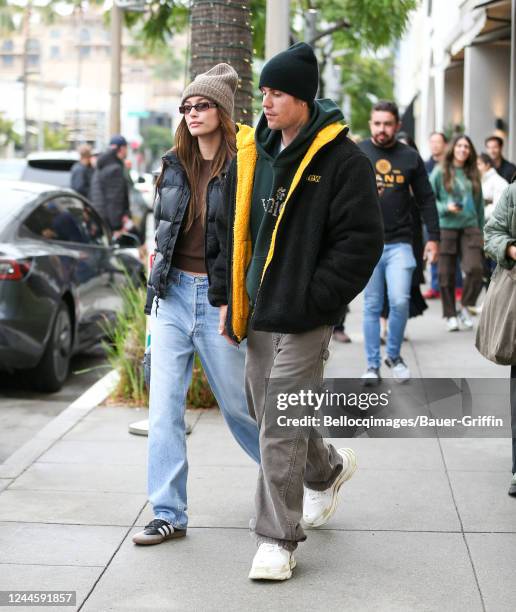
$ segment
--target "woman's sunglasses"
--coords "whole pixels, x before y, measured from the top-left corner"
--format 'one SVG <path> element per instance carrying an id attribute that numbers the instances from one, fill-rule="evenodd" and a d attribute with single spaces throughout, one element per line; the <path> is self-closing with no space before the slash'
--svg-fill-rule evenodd
<path id="1" fill-rule="evenodd" d="M 207 110 L 210 108 L 214 108 L 218 107 L 218 104 L 210 102 L 201 102 L 194 105 L 181 105 L 179 108 L 179 112 L 182 114 L 188 115 L 193 108 L 197 113 L 202 112 Z"/>

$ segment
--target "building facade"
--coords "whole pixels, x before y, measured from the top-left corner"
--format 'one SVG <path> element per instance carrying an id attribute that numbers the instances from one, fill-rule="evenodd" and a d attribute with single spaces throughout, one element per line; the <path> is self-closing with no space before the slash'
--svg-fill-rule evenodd
<path id="1" fill-rule="evenodd" d="M 424 0 L 412 17 L 408 31 L 399 45 L 396 64 L 396 94 L 402 108 L 412 104 L 415 124 L 415 138 L 424 155 L 428 155 L 427 142 L 429 134 L 436 129 L 450 134 L 464 131 L 470 136 L 479 151 L 483 150 L 485 137 L 494 134 L 502 136 L 505 141 L 504 156 L 516 161 L 516 0 Z"/>
<path id="2" fill-rule="evenodd" d="M 101 10 L 91 6 L 87 11 L 65 17 L 57 16 L 50 25 L 34 15 L 30 23 L 27 47 L 27 100 L 26 113 L 33 146 L 40 146 L 42 127 L 66 128 L 72 146 L 80 142 L 90 142 L 102 148 L 109 137 L 109 124 L 111 43 L 109 27 Z M 140 118 L 160 117 L 160 124 L 170 125 L 184 84 L 184 76 L 181 70 L 176 78 L 159 78 L 153 60 L 133 53 L 138 42 L 125 30 L 123 38 L 121 121 L 123 133 L 133 141 L 139 140 Z M 21 30 L 0 35 L 0 115 L 13 121 L 18 132 L 23 133 L 24 91 L 23 85 L 25 32 Z M 186 45 L 186 38 L 175 40 L 179 58 Z"/>

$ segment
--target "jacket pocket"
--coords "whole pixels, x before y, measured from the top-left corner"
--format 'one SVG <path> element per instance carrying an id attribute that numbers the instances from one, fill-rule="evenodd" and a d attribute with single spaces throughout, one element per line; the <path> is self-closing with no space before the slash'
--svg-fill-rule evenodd
<path id="1" fill-rule="evenodd" d="M 481 231 L 479 228 L 470 228 L 464 228 L 464 234 L 467 238 L 468 248 L 482 249 L 484 245 L 483 236 Z"/>

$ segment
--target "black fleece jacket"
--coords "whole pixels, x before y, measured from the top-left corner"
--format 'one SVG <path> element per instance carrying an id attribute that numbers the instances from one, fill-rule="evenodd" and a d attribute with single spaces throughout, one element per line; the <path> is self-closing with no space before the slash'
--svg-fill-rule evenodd
<path id="1" fill-rule="evenodd" d="M 316 152 L 302 172 L 298 183 L 284 207 L 277 226 L 272 256 L 262 278 L 250 324 L 253 330 L 283 333 L 300 333 L 320 326 L 337 324 L 349 303 L 363 290 L 383 251 L 383 230 L 374 172 L 368 159 L 347 136 L 345 128 Z M 212 272 L 209 299 L 213 306 L 228 304 L 227 330 L 232 337 L 240 342 L 247 332 L 236 333 L 234 323 L 242 320 L 240 292 L 233 290 L 235 279 L 232 268 L 234 262 L 241 261 L 242 254 L 235 251 L 234 226 L 242 218 L 239 209 L 252 206 L 250 201 L 237 203 L 237 166 L 240 159 L 238 155 L 230 166 L 224 190 L 224 204 L 217 212 L 217 234 L 220 245 L 220 252 Z"/>

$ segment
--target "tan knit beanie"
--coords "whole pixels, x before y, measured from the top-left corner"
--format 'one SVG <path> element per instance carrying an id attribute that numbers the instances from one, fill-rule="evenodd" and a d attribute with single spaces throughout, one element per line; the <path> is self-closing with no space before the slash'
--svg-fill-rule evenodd
<path id="1" fill-rule="evenodd" d="M 234 95 L 237 87 L 238 79 L 238 75 L 232 67 L 225 63 L 220 63 L 204 73 L 197 75 L 194 80 L 184 91 L 182 97 L 182 105 L 188 97 L 197 96 L 202 96 L 207 98 L 218 104 L 222 108 L 232 117 L 234 106 Z"/>

